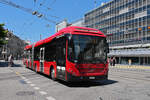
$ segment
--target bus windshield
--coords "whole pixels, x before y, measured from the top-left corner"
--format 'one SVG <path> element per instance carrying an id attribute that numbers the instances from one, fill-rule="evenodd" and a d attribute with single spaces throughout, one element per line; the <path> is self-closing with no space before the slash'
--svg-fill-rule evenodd
<path id="1" fill-rule="evenodd" d="M 91 63 L 105 63 L 107 58 L 107 55 L 106 38 L 97 36 L 85 35 L 72 35 L 72 37 L 70 41 L 69 40 L 68 51 L 68 57 L 69 61 L 76 63 L 82 64 Z"/>

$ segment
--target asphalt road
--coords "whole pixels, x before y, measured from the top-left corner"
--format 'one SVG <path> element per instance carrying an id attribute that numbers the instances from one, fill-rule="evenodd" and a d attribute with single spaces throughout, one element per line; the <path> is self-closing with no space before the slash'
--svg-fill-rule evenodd
<path id="1" fill-rule="evenodd" d="M 0 69 L 0 100 L 150 100 L 150 70 L 136 69 L 129 69 L 110 67 L 109 74 L 109 80 L 105 82 L 95 81 L 97 82 L 83 82 L 71 84 L 59 80 L 57 81 L 52 81 L 48 76 L 41 74 L 35 72 L 29 69 L 23 67 L 21 61 L 15 61 L 15 66 L 13 67 L 7 67 L 7 64 L 1 62 Z"/>

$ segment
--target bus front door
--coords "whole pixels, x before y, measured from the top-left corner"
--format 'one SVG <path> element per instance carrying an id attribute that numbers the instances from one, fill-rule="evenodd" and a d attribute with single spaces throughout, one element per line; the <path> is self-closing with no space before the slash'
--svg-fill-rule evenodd
<path id="1" fill-rule="evenodd" d="M 65 68 L 66 64 L 66 61 L 65 56 L 66 58 L 65 50 L 66 49 L 61 46 L 59 46 L 56 51 L 56 56 L 57 54 L 56 58 L 57 66 L 57 77 L 65 80 L 65 76 L 66 66 Z"/>
<path id="2" fill-rule="evenodd" d="M 40 48 L 40 72 L 44 72 L 44 55 L 45 51 L 44 53 L 45 49 L 46 48 Z"/>

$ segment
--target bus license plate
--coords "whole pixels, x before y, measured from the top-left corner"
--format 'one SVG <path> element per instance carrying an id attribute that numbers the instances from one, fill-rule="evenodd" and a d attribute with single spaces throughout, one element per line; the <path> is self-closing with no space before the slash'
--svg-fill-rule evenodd
<path id="1" fill-rule="evenodd" d="M 89 77 L 89 79 L 95 79 L 95 77 Z"/>

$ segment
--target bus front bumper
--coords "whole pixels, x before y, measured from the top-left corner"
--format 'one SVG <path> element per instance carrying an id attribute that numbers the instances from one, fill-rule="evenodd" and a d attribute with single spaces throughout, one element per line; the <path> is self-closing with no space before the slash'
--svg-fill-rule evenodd
<path id="1" fill-rule="evenodd" d="M 73 76 L 72 74 L 68 73 L 67 74 L 67 81 L 69 82 L 73 82 L 84 81 L 88 81 L 101 80 L 108 80 L 108 75 L 94 76 Z"/>

